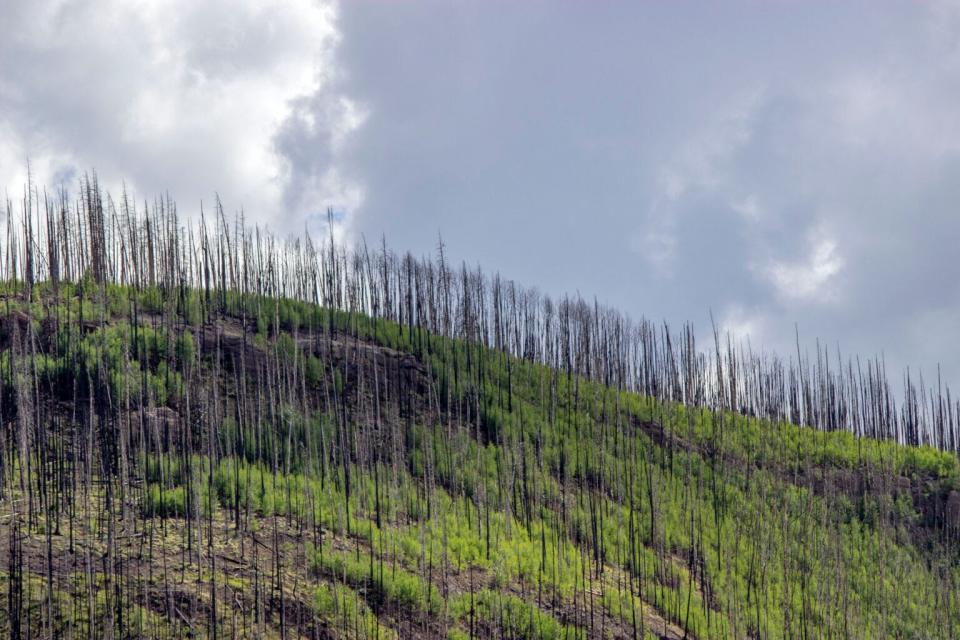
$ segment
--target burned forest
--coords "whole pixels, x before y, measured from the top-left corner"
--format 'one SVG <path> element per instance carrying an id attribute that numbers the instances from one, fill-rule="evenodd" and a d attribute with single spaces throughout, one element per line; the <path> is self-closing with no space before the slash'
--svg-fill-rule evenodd
<path id="1" fill-rule="evenodd" d="M 0 636 L 12 638 L 584 638 L 957 638 L 960 632 L 960 403 L 943 380 L 887 371 L 883 360 L 848 357 L 827 347 L 787 354 L 760 353 L 716 328 L 698 344 L 695 328 L 634 318 L 580 296 L 555 298 L 458 261 L 440 241 L 430 257 L 395 252 L 385 242 L 344 245 L 332 231 L 324 237 L 280 238 L 214 206 L 189 219 L 166 197 L 143 203 L 107 193 L 91 175 L 74 191 L 47 192 L 32 184 L 7 208 L 0 239 Z"/>

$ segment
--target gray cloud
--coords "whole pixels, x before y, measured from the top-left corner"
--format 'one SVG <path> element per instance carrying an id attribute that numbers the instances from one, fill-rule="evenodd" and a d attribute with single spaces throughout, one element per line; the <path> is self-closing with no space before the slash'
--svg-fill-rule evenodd
<path id="1" fill-rule="evenodd" d="M 812 6 L 745 2 L 720 5 L 537 4 L 359 3 L 345 4 L 341 18 L 344 90 L 369 107 L 369 119 L 347 145 L 345 165 L 362 178 L 366 197 L 353 216 L 353 228 L 374 236 L 384 231 L 394 244 L 423 254 L 432 251 L 439 230 L 454 253 L 552 291 L 581 291 L 636 313 L 706 325 L 710 309 L 726 326 L 751 334 L 754 343 L 790 353 L 797 322 L 802 335 L 870 355 L 884 350 L 889 364 L 933 366 L 938 360 L 960 381 L 960 353 L 950 331 L 960 313 L 954 264 L 960 224 L 957 181 L 960 16 L 955 3 L 868 2 Z"/>

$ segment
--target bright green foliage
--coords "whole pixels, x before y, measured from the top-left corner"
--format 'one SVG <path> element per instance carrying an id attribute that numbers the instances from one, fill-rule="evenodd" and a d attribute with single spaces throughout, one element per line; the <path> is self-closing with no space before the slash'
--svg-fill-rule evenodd
<path id="1" fill-rule="evenodd" d="M 385 640 L 396 637 L 396 634 L 382 624 L 363 599 L 356 591 L 341 583 L 322 584 L 316 589 L 315 606 L 317 615 L 329 621 L 332 628 L 341 638 L 364 640 Z"/>
<path id="2" fill-rule="evenodd" d="M 585 631 L 573 626 L 565 625 L 536 606 L 515 595 L 484 589 L 472 597 L 463 595 L 453 603 L 452 610 L 454 617 L 461 621 L 474 617 L 481 624 L 495 624 L 506 636 L 534 640 L 575 640 L 587 637 Z"/>
<path id="3" fill-rule="evenodd" d="M 354 587 L 365 587 L 371 590 L 378 601 L 393 604 L 405 609 L 436 615 L 442 610 L 443 602 L 435 585 L 425 583 L 420 577 L 396 566 L 374 561 L 372 556 L 368 558 L 360 557 L 347 552 L 342 552 L 315 550 L 312 554 L 313 570 L 319 573 L 323 573 L 334 579 L 339 579 Z"/>
<path id="4" fill-rule="evenodd" d="M 124 432 L 133 455 L 127 490 L 145 521 L 186 519 L 184 539 L 204 550 L 188 560 L 203 579 L 214 536 L 276 551 L 289 542 L 289 557 L 304 556 L 315 611 L 340 638 L 389 638 L 402 621 L 457 639 L 476 630 L 518 638 L 582 638 L 594 631 L 592 615 L 617 622 L 619 633 L 649 634 L 654 623 L 676 625 L 698 638 L 885 637 L 960 637 L 960 557 L 947 506 L 960 488 L 960 463 L 954 454 L 704 409 L 696 409 L 627 392 L 471 343 L 384 321 L 289 300 L 227 292 L 219 295 L 224 325 L 249 344 L 245 371 L 235 371 L 237 347 L 219 363 L 204 342 L 213 303 L 198 292 L 108 287 L 106 299 L 66 298 L 36 313 L 92 319 L 82 330 L 66 321 L 56 329 L 57 350 L 32 356 L 5 350 L 0 359 L 6 398 L 36 376 L 68 400 L 65 389 L 115 408 Z M 35 482 L 56 470 L 33 458 L 30 474 L 15 455 L 5 468 L 10 478 Z M 131 308 L 157 315 L 135 320 Z M 256 532 L 274 526 L 274 539 Z M 174 414 L 172 427 L 156 416 Z"/>

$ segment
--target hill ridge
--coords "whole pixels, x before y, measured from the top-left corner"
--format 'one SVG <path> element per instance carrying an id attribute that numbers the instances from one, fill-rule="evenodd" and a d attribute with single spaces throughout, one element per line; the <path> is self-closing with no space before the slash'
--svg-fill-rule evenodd
<path id="1" fill-rule="evenodd" d="M 332 240 L 317 250 L 308 239 L 280 245 L 269 235 L 227 224 L 221 211 L 210 228 L 182 229 L 169 202 L 145 214 L 109 204 L 91 179 L 76 210 L 26 208 L 22 230 L 8 224 L 0 289 L 0 515 L 3 524 L 0 632 L 11 637 L 350 637 L 630 638 L 953 637 L 960 633 L 960 462 L 951 450 L 956 424 L 946 395 L 912 399 L 897 410 L 881 370 L 834 375 L 819 354 L 815 366 L 766 365 L 716 336 L 713 360 L 698 351 L 690 327 L 678 333 L 577 300 L 556 302 L 493 276 L 449 268 L 442 246 L 436 261 L 339 248 Z"/>

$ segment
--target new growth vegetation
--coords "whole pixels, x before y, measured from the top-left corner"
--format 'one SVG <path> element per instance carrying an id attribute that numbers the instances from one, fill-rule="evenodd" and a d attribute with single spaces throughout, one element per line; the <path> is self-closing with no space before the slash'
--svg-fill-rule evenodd
<path id="1" fill-rule="evenodd" d="M 284 240 L 226 217 L 219 205 L 186 225 L 168 198 L 145 204 L 112 199 L 89 177 L 74 197 L 27 188 L 19 205 L 8 203 L 0 266 L 0 636 L 15 638 L 632 638 L 955 638 L 960 636 L 960 403 L 945 386 L 906 374 L 896 391 L 881 362 L 846 358 L 824 349 L 785 358 L 757 353 L 715 330 L 709 346 L 697 346 L 693 327 L 670 328 L 577 298 L 554 299 L 450 260 L 442 244 L 426 259 L 361 244 L 348 250 L 330 238 Z"/>

